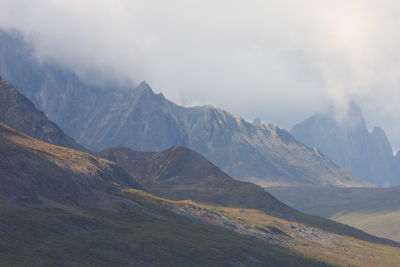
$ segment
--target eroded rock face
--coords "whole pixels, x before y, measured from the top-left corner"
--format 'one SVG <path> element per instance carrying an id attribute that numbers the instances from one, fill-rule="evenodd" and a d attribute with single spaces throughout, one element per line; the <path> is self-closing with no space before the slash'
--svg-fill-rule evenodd
<path id="1" fill-rule="evenodd" d="M 228 174 L 239 179 L 256 181 L 265 184 L 305 184 L 347 186 L 365 185 L 348 172 L 340 168 L 318 152 L 298 142 L 286 131 L 272 125 L 250 123 L 223 110 L 209 106 L 187 108 L 173 103 L 160 94 L 155 94 L 148 84 L 142 83 L 136 89 L 106 88 L 98 88 L 82 83 L 74 73 L 44 64 L 40 64 L 32 57 L 29 47 L 16 37 L 3 32 L 0 36 L 0 72 L 6 79 L 14 84 L 69 135 L 88 148 L 97 151 L 116 146 L 126 146 L 135 150 L 154 151 L 162 151 L 172 146 L 185 146 L 198 151 Z"/>
<path id="2" fill-rule="evenodd" d="M 336 119 L 333 112 L 325 114 L 312 116 L 301 123 L 295 125 L 291 131 L 292 135 L 309 146 L 318 148 L 323 153 L 340 166 L 346 168 L 359 177 L 379 186 L 392 186 L 400 184 L 400 161 L 393 155 L 393 151 L 384 131 L 378 127 L 369 132 L 364 118 L 360 109 L 355 103 L 350 103 L 347 118 L 342 121 Z"/>

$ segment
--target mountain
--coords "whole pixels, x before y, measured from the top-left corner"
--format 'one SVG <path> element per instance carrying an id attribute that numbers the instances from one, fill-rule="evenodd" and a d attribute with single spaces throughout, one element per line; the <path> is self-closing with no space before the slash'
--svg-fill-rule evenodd
<path id="1" fill-rule="evenodd" d="M 312 187 L 284 187 L 282 188 L 268 188 L 268 191 L 287 204 L 300 210 L 307 213 L 325 217 L 359 228 L 371 234 L 392 239 L 400 242 L 400 231 L 399 227 L 400 223 L 400 187 L 384 188 L 354 188 Z"/>
<path id="2" fill-rule="evenodd" d="M 173 147 L 162 152 L 148 152 L 134 151 L 128 148 L 121 147 L 119 148 L 114 148 L 98 153 L 99 156 L 117 163 L 121 166 L 148 192 L 166 198 L 176 200 L 182 200 L 189 199 L 198 202 L 237 207 L 263 209 L 272 214 L 285 215 L 287 216 L 295 211 L 279 202 L 262 188 L 254 184 L 235 180 L 229 176 L 198 153 L 185 147 Z"/>
<path id="3" fill-rule="evenodd" d="M 14 87 L 0 78 L 0 121 L 4 122 L 18 130 L 31 136 L 46 142 L 80 150 L 84 150 L 84 148 L 68 136 L 64 134 L 62 130 L 55 124 L 47 119 L 47 118 L 41 111 L 37 110 L 33 104 Z"/>
<path id="4" fill-rule="evenodd" d="M 387 186 L 400 185 L 400 161 L 393 156 L 393 150 L 382 128 L 376 127 L 369 133 L 366 123 L 359 106 L 352 102 L 349 105 L 346 118 L 341 121 L 336 119 L 333 111 L 326 114 L 315 115 L 296 125 L 292 128 L 291 133 L 294 137 L 310 147 L 315 147 L 341 167 L 346 168 L 359 177 L 373 184 L 380 186 Z"/>
<path id="5" fill-rule="evenodd" d="M 238 116 L 234 116 L 223 110 L 211 106 L 193 107 L 185 107 L 177 105 L 168 100 L 161 94 L 155 94 L 148 84 L 142 83 L 136 89 L 117 88 L 100 88 L 84 83 L 72 72 L 47 64 L 39 63 L 32 55 L 31 49 L 14 34 L 3 32 L 0 35 L 0 71 L 5 79 L 13 83 L 52 120 L 58 124 L 66 133 L 88 148 L 97 151 L 112 147 L 125 146 L 135 150 L 162 151 L 172 146 L 185 146 L 199 152 L 229 175 L 244 180 L 250 180 L 264 185 L 301 184 L 348 186 L 367 186 L 364 182 L 360 181 L 347 171 L 334 164 L 315 149 L 310 149 L 296 140 L 286 131 L 272 125 L 250 123 Z"/>

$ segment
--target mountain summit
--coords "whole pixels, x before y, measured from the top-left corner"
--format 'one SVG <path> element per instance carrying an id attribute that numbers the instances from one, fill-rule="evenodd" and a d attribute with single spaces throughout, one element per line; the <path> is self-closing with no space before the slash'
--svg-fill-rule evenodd
<path id="1" fill-rule="evenodd" d="M 400 185 L 400 161 L 394 157 L 392 148 L 383 129 L 376 127 L 370 133 L 361 110 L 359 106 L 353 102 L 348 105 L 347 116 L 340 120 L 335 117 L 335 113 L 331 112 L 324 114 L 315 115 L 296 125 L 292 128 L 291 133 L 293 136 L 310 147 L 315 147 L 331 159 L 340 166 L 346 168 L 358 176 L 373 184 L 380 186 Z"/>

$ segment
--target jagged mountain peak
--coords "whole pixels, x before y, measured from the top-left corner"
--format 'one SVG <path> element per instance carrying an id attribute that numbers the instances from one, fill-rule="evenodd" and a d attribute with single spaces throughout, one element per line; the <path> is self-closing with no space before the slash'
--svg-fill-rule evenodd
<path id="1" fill-rule="evenodd" d="M 376 127 L 375 126 L 371 132 L 371 134 L 384 137 L 386 138 L 386 134 L 382 128 L 377 126 Z"/>
<path id="2" fill-rule="evenodd" d="M 156 99 L 159 101 L 168 101 L 166 97 L 161 93 L 155 93 L 151 86 L 145 81 L 142 81 L 138 86 L 134 88 L 130 95 L 133 96 L 138 99 L 138 98 L 142 98 L 144 97 L 148 99 Z"/>
<path id="3" fill-rule="evenodd" d="M 363 131 L 367 129 L 367 125 L 361 108 L 359 104 L 353 100 L 351 100 L 343 105 L 335 106 L 324 116 L 320 114 L 316 114 L 316 117 L 324 119 L 324 120 L 329 119 L 339 126 L 344 132 L 351 131 L 354 129 L 359 129 Z"/>
<path id="4" fill-rule="evenodd" d="M 339 121 L 335 118 L 333 113 L 318 114 L 314 115 L 293 127 L 291 133 L 295 138 L 304 143 L 310 147 L 317 147 L 323 154 L 327 156 L 340 166 L 348 169 L 358 176 L 372 183 L 381 186 L 400 185 L 400 165 L 395 162 L 391 145 L 383 129 L 379 127 L 375 127 L 371 132 L 369 131 L 360 106 L 354 102 L 349 102 L 345 120 Z"/>
<path id="5" fill-rule="evenodd" d="M 314 114 L 304 121 L 311 120 L 326 120 L 324 121 L 330 120 L 332 124 L 336 124 L 343 128 L 355 128 L 366 125 L 363 113 L 361 108 L 359 104 L 353 100 L 351 100 L 345 103 L 332 105 L 331 106 L 328 111 L 318 113 Z"/>
<path id="6" fill-rule="evenodd" d="M 143 81 L 133 90 L 137 93 L 145 93 L 153 95 L 155 95 L 154 91 L 153 90 L 150 86 L 146 81 Z"/>
<path id="7" fill-rule="evenodd" d="M 348 107 L 347 112 L 348 110 L 348 115 L 355 118 L 364 118 L 362 110 L 359 104 L 353 100 L 352 100 L 348 102 Z"/>

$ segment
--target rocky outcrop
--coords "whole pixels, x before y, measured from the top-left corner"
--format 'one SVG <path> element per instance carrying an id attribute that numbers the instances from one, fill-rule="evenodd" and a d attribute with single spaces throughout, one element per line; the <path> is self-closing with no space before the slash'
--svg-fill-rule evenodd
<path id="1" fill-rule="evenodd" d="M 391 186 L 400 184 L 400 161 L 396 159 L 393 154 L 393 150 L 388 140 L 384 131 L 380 128 L 376 126 L 370 133 L 360 108 L 354 103 L 350 103 L 346 117 L 342 120 L 337 120 L 333 112 L 320 115 L 315 115 L 294 126 L 291 132 L 292 135 L 309 146 L 317 148 L 337 164 L 349 170 L 353 173 L 371 183 L 380 186 Z"/>

